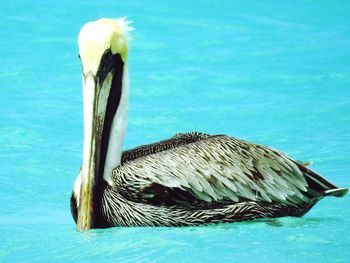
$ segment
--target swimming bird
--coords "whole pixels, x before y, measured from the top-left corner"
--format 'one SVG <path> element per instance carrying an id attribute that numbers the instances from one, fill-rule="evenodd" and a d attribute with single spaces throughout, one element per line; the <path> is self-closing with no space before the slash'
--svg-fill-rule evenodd
<path id="1" fill-rule="evenodd" d="M 75 182 L 71 198 L 71 212 L 79 230 L 117 226 L 186 226 L 288 216 L 302 217 L 317 201 L 326 196 L 342 197 L 348 192 L 348 188 L 339 188 L 298 161 L 292 159 L 280 151 L 225 135 L 211 135 L 199 132 L 179 133 L 168 139 L 122 152 L 127 119 L 129 86 L 128 67 L 128 33 L 132 29 L 125 19 L 102 19 L 85 24 L 78 36 L 79 54 L 82 66 L 84 124 L 83 160 L 81 170 Z"/>

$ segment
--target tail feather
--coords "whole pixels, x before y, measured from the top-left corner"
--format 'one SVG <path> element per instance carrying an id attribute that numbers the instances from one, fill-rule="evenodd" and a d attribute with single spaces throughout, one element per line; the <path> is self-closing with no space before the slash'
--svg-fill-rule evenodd
<path id="1" fill-rule="evenodd" d="M 299 167 L 301 171 L 302 171 L 309 186 L 309 194 L 316 197 L 317 196 L 329 196 L 342 197 L 348 193 L 349 189 L 347 188 L 339 188 L 325 178 L 319 175 L 313 171 L 304 166 L 299 164 Z"/>
<path id="2" fill-rule="evenodd" d="M 324 191 L 324 195 L 327 196 L 343 197 L 344 196 L 349 192 L 349 188 L 338 188 L 336 189 L 332 189 Z"/>

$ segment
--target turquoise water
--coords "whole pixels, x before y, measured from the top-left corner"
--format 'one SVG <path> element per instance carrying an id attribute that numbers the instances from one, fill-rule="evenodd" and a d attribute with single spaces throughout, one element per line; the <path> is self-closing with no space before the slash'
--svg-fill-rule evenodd
<path id="1" fill-rule="evenodd" d="M 133 39 L 131 43 L 130 62 L 131 89 L 129 123 L 125 146 L 127 148 L 169 137 L 178 132 L 197 130 L 210 133 L 224 133 L 277 148 L 300 160 L 313 161 L 313 168 L 340 186 L 350 186 L 350 1 L 340 1 L 183 1 L 171 4 L 166 1 L 48 1 L 1 1 L 0 6 L 0 117 L 0 261 L 77 262 L 104 261 L 143 262 L 350 262 L 350 195 L 341 199 L 329 198 L 322 201 L 303 218 L 286 218 L 268 222 L 251 222 L 192 228 L 116 228 L 77 233 L 70 213 L 69 199 L 73 183 L 81 163 L 83 130 L 81 79 L 76 40 L 80 27 L 88 21 L 102 17 L 128 16 L 134 23 Z"/>

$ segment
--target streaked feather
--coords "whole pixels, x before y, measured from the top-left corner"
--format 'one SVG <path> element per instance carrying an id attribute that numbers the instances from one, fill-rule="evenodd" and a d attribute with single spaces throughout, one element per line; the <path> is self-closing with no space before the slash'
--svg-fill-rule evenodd
<path id="1" fill-rule="evenodd" d="M 212 136 L 200 133 L 184 133 L 158 143 L 142 146 L 124 152 L 122 158 L 122 164 L 113 170 L 113 186 L 107 186 L 103 189 L 101 208 L 101 226 L 182 226 L 212 223 L 238 221 L 264 217 L 300 216 L 307 212 L 317 201 L 325 195 L 343 196 L 348 189 L 339 189 L 322 177 L 276 150 L 223 135 Z M 76 198 L 73 193 L 71 201 L 72 213 L 76 213 Z"/>
<path id="2" fill-rule="evenodd" d="M 298 166 L 288 158 L 274 150 L 260 145 L 250 144 L 244 141 L 222 135 L 220 136 L 207 136 L 203 139 L 187 144 L 182 144 L 173 148 L 144 156 L 125 163 L 121 166 L 116 168 L 117 174 L 124 173 L 125 181 L 121 184 L 116 183 L 117 188 L 128 188 L 142 179 L 146 184 L 141 187 L 146 188 L 148 184 L 155 182 L 166 187 L 184 189 L 201 200 L 205 201 L 218 200 L 219 196 L 236 202 L 240 198 L 256 201 L 262 201 L 271 202 L 272 200 L 286 203 L 295 201 L 294 195 L 299 196 L 306 190 L 307 184 Z M 220 190 L 215 180 L 220 182 L 220 186 L 225 188 Z M 142 167 L 147 167 L 147 173 Z M 177 140 L 182 138 L 178 135 Z M 116 177 L 116 182 L 120 181 Z M 244 155 L 240 154 L 243 150 Z"/>

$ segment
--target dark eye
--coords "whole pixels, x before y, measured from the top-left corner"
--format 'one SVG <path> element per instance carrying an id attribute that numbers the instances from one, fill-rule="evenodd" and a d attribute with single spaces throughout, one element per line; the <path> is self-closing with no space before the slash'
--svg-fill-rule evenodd
<path id="1" fill-rule="evenodd" d="M 78 58 L 81 60 L 80 54 L 78 54 Z"/>

